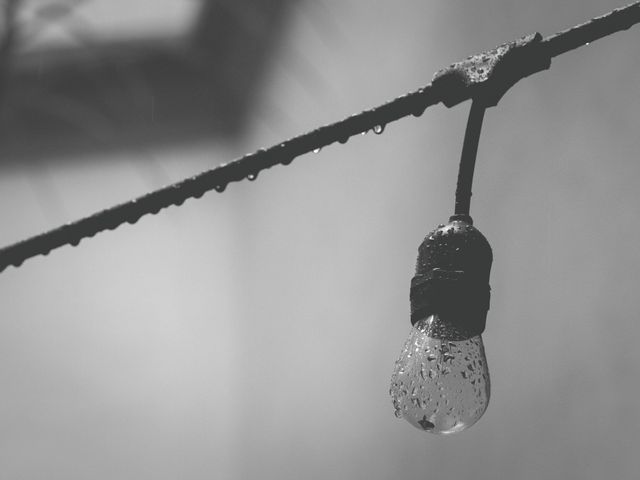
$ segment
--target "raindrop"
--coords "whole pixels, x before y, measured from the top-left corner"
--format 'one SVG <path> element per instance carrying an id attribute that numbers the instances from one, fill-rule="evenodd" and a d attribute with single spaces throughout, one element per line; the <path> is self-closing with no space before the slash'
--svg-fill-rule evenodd
<path id="1" fill-rule="evenodd" d="M 216 191 L 220 193 L 224 191 L 226 188 L 226 184 L 219 184 L 214 187 Z"/>
<path id="2" fill-rule="evenodd" d="M 249 173 L 251 174 L 247 175 L 247 179 L 250 181 L 252 181 L 256 180 L 257 176 L 257 173 Z"/>
<path id="3" fill-rule="evenodd" d="M 385 126 L 384 124 L 380 124 L 373 127 L 373 130 L 375 134 L 381 134 L 384 132 Z"/>
<path id="4" fill-rule="evenodd" d="M 426 108 L 420 107 L 416 107 L 412 113 L 412 114 L 414 117 L 418 117 L 422 116 Z"/>
<path id="5" fill-rule="evenodd" d="M 418 422 L 420 425 L 424 430 L 430 430 L 434 429 L 435 426 L 433 422 L 428 421 L 426 415 L 424 415 L 422 420 L 421 420 Z"/>
<path id="6" fill-rule="evenodd" d="M 314 148 L 313 153 L 317 153 L 316 154 L 320 152 L 321 151 L 321 147 L 319 147 L 315 149 Z"/>

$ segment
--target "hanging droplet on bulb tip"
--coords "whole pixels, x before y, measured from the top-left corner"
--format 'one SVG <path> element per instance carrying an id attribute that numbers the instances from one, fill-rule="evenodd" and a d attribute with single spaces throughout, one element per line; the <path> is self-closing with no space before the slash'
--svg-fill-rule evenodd
<path id="1" fill-rule="evenodd" d="M 426 430 L 431 430 L 435 428 L 435 424 L 427 420 L 426 415 L 425 416 L 424 414 L 423 419 L 418 422 L 423 429 Z"/>

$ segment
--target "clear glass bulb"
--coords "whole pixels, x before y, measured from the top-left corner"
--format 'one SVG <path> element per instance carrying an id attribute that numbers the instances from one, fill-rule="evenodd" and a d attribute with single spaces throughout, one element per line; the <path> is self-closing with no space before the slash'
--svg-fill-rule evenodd
<path id="1" fill-rule="evenodd" d="M 483 414 L 488 406 L 490 395 L 490 378 L 481 334 L 465 340 L 454 340 L 433 338 L 428 335 L 430 324 L 439 320 L 437 314 L 416 322 L 397 362 L 392 376 L 390 392 L 397 417 L 405 419 L 418 429 L 436 434 L 448 434 L 462 431 L 474 424 Z"/>

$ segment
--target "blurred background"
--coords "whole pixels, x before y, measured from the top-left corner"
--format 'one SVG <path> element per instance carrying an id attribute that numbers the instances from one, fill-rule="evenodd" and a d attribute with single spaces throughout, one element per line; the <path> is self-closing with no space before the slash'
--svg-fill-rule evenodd
<path id="1" fill-rule="evenodd" d="M 635 479 L 640 468 L 640 391 L 639 202 L 640 26 L 554 59 L 551 69 L 519 82 L 486 117 L 478 158 L 471 214 L 494 249 L 492 305 L 484 338 L 492 380 L 492 400 L 484 417 L 469 431 L 449 437 L 428 436 L 395 417 L 388 393 L 390 374 L 410 329 L 408 295 L 417 249 L 425 234 L 452 213 L 457 167 L 469 102 L 449 110 L 441 106 L 389 125 L 381 136 L 370 133 L 261 173 L 256 182 L 243 182 L 106 233 L 7 269 L 0 276 L 0 479 L 391 479 Z M 0 2 L 0 244 L 6 245 L 383 102 L 429 83 L 433 72 L 457 60 L 537 30 L 545 36 L 624 5 L 624 1 L 412 0 L 386 2 L 314 0 L 5 0 Z"/>

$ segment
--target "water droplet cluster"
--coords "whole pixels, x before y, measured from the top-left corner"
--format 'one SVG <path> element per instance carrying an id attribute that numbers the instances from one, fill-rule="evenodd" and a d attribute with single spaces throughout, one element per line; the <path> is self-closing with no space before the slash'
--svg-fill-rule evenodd
<path id="1" fill-rule="evenodd" d="M 418 429 L 437 434 L 447 434 L 461 431 L 473 425 L 483 414 L 487 408 L 490 396 L 490 379 L 482 339 L 480 335 L 465 340 L 457 341 L 431 338 L 427 334 L 429 324 L 437 317 L 433 315 L 416 323 L 398 359 L 392 376 L 390 392 L 395 410 L 396 417 L 405 419 Z"/>

